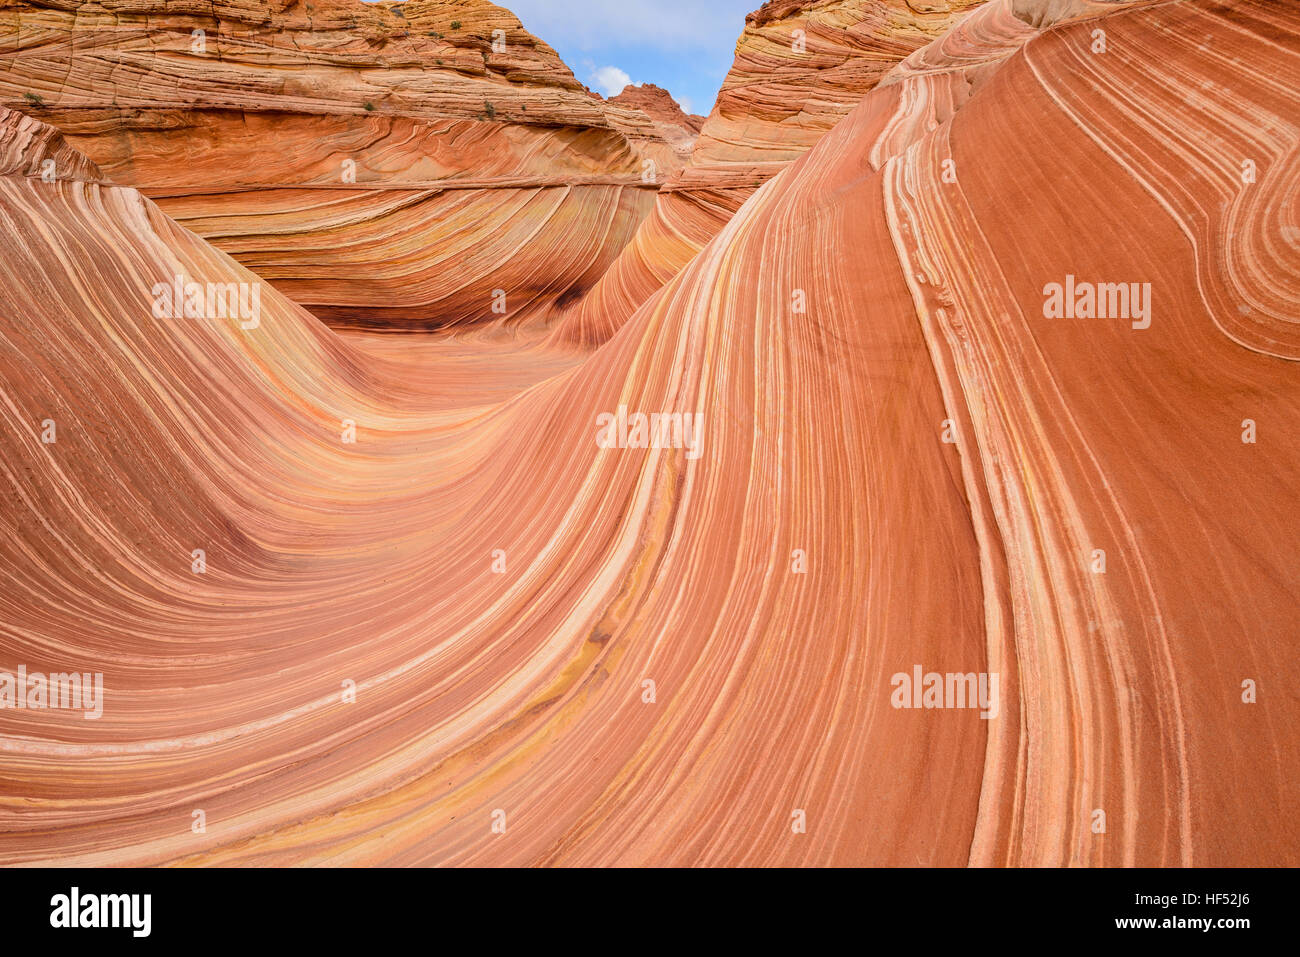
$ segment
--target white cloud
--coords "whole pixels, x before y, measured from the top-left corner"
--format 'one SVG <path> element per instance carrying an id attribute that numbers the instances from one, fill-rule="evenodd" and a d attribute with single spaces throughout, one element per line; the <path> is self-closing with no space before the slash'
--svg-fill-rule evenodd
<path id="1" fill-rule="evenodd" d="M 691 114 L 694 112 L 693 107 L 693 103 L 690 97 L 682 95 L 675 97 L 684 113 Z"/>
<path id="2" fill-rule="evenodd" d="M 624 88 L 632 83 L 630 76 L 620 68 L 612 66 L 604 66 L 593 70 L 590 76 L 589 84 L 593 86 L 606 97 L 611 97 L 620 93 Z"/>

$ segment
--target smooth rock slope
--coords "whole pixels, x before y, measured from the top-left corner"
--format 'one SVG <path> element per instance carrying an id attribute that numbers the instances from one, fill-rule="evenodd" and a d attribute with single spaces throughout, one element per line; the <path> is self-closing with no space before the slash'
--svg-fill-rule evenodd
<path id="1" fill-rule="evenodd" d="M 1300 470 L 1300 153 L 1300 3 L 1197 0 L 1119 4 L 993 0 L 904 60 L 808 151 L 761 185 L 691 261 L 602 345 L 527 386 L 503 353 L 500 390 L 462 401 L 397 358 L 360 349 L 271 288 L 253 328 L 230 316 L 154 317 L 151 287 L 179 271 L 196 282 L 253 282 L 257 276 L 173 222 L 136 190 L 110 186 L 32 121 L 0 114 L 0 214 L 13 241 L 0 246 L 0 667 L 103 673 L 105 700 L 97 721 L 70 709 L 0 709 L 0 864 L 1297 865 L 1300 845 L 1296 625 Z M 896 680 L 915 671 L 999 677 L 994 707 L 900 707 Z M 692 416 L 693 439 L 602 448 L 598 422 L 621 411 Z M 51 154 L 67 168 L 50 183 L 37 172 Z"/>

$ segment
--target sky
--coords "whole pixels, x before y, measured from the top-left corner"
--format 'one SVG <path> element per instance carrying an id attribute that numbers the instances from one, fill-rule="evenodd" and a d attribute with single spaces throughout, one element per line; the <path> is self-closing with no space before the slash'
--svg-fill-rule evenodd
<path id="1" fill-rule="evenodd" d="M 528 31 L 553 47 L 582 83 L 606 97 L 616 95 L 626 83 L 652 83 L 669 90 L 687 112 L 707 116 L 733 60 L 735 45 L 742 31 L 746 14 L 761 5 L 761 0 L 493 0 L 514 13 Z"/>

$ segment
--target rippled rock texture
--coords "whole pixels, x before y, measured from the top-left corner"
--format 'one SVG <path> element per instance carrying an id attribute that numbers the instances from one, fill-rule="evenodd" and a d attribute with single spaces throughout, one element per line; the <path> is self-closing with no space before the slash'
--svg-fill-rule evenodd
<path id="1" fill-rule="evenodd" d="M 482 0 L 429 0 L 373 5 L 354 0 L 287 3 L 283 0 L 180 4 L 151 0 L 93 3 L 6 0 L 0 7 L 0 103 L 30 112 L 58 128 L 116 182 L 140 188 L 173 218 L 271 281 L 278 289 L 334 323 L 373 326 L 444 326 L 537 316 L 562 296 L 572 298 L 594 283 L 652 207 L 656 184 L 683 166 L 681 136 L 642 111 L 606 104 L 583 87 L 550 47 L 525 32 L 511 12 Z"/>
<path id="2" fill-rule="evenodd" d="M 983 0 L 934 0 L 921 4 L 904 0 L 772 0 L 747 17 L 734 60 L 714 108 L 702 128 L 688 165 L 665 183 L 650 214 L 619 258 L 585 298 L 567 306 L 556 340 L 591 345 L 605 341 L 638 308 L 675 276 L 720 230 L 752 192 L 812 146 L 859 103 L 864 95 L 900 60 L 937 37 Z"/>
<path id="3" fill-rule="evenodd" d="M 1034 3 L 992 0 L 889 72 L 830 132 L 751 195 L 712 240 L 598 350 L 554 352 L 542 342 L 442 338 L 400 349 L 339 335 L 275 289 L 262 289 L 260 315 L 157 317 L 171 284 L 254 284 L 259 278 L 130 188 L 107 185 L 46 130 L 12 114 L 0 116 L 0 299 L 1 669 L 103 673 L 102 714 L 94 721 L 71 709 L 0 709 L 0 863 L 160 864 L 1212 865 L 1300 863 L 1297 622 L 1300 482 L 1300 155 L 1300 4 L 1285 2 Z M 983 710 L 907 683 L 925 673 L 969 675 L 995 694 Z M 638 448 L 635 417 L 651 413 L 678 423 Z"/>

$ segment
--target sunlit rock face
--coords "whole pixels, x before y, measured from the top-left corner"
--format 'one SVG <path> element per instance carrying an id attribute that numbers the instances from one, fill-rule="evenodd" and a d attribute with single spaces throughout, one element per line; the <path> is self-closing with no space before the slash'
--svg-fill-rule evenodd
<path id="1" fill-rule="evenodd" d="M 174 222 L 137 190 L 108 185 L 49 130 L 0 113 L 0 209 L 12 241 L 0 245 L 0 668 L 103 674 L 102 712 L 0 708 L 0 863 L 355 865 L 1300 865 L 1297 660 L 1300 343 L 1299 91 L 1300 3 L 991 3 L 907 58 L 814 146 L 755 191 L 710 241 L 599 349 L 557 354 L 534 341 L 478 354 L 461 340 L 428 357 L 365 349 L 270 287 L 257 315 L 158 317 L 174 274 L 196 284 L 253 283 L 260 277 Z M 920 689 L 928 673 L 978 676 L 983 708 Z M 632 421 L 649 412 L 684 424 L 641 446 Z"/>
<path id="2" fill-rule="evenodd" d="M 556 334 L 556 340 L 588 346 L 603 342 L 642 304 L 664 286 L 716 234 L 755 189 L 811 147 L 857 105 L 865 94 L 900 60 L 937 37 L 984 0 L 937 0 L 921 4 L 897 0 L 773 0 L 747 17 L 732 66 L 685 169 L 665 183 L 651 213 L 610 270 L 585 298 L 566 307 Z"/>
<path id="3" fill-rule="evenodd" d="M 668 91 L 653 84 L 629 84 L 617 95 L 606 101 L 611 105 L 643 113 L 652 119 L 659 137 L 670 144 L 681 160 L 676 169 L 688 162 L 705 121 L 705 117 L 686 114 Z"/>
<path id="4" fill-rule="evenodd" d="M 607 105 L 584 88 L 549 46 L 528 34 L 509 11 L 482 0 L 366 4 L 353 0 L 285 4 L 282 0 L 189 6 L 150 0 L 81 5 L 36 0 L 0 6 L 0 101 L 51 122 L 118 183 L 139 187 L 172 216 L 321 316 L 337 323 L 374 326 L 443 326 L 535 316 L 592 285 L 652 207 L 655 185 L 683 166 L 679 138 L 665 139 L 662 124 L 636 109 Z"/>
<path id="5" fill-rule="evenodd" d="M 984 0 L 942 0 L 920 3 L 898 0 L 772 0 L 747 17 L 732 66 L 700 138 L 689 173 L 682 177 L 688 182 L 734 180 L 737 185 L 758 185 L 812 146 L 860 102 L 863 96 L 900 60 L 944 32 Z"/>

